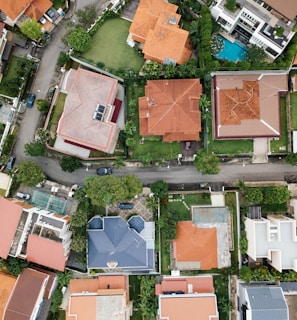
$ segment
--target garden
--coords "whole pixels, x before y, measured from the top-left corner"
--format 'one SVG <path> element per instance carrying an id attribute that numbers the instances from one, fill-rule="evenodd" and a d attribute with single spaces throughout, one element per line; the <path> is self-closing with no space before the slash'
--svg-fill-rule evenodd
<path id="1" fill-rule="evenodd" d="M 104 67 L 111 70 L 127 69 L 127 66 L 136 72 L 138 72 L 144 63 L 144 59 L 142 54 L 138 52 L 136 48 L 131 48 L 126 42 L 129 32 L 130 22 L 120 18 L 111 18 L 104 21 L 104 22 L 92 37 L 92 47 L 82 55 L 83 58 L 104 69 Z"/>
<path id="2" fill-rule="evenodd" d="M 291 129 L 293 130 L 297 130 L 297 92 L 295 92 L 290 94 L 291 110 Z"/>

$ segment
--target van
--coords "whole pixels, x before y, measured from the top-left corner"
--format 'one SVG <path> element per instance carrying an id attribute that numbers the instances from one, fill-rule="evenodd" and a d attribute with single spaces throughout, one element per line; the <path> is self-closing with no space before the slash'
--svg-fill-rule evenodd
<path id="1" fill-rule="evenodd" d="M 30 194 L 26 193 L 18 192 L 16 193 L 16 197 L 24 200 L 29 200 L 31 198 Z"/>

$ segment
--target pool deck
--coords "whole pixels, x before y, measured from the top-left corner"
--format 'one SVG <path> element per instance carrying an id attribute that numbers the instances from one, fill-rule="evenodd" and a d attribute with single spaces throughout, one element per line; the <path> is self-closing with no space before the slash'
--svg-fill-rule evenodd
<path id="1" fill-rule="evenodd" d="M 237 40 L 236 39 L 232 37 L 228 34 L 226 32 L 222 31 L 223 32 L 219 32 L 218 34 L 230 41 L 232 43 L 233 43 Z"/>

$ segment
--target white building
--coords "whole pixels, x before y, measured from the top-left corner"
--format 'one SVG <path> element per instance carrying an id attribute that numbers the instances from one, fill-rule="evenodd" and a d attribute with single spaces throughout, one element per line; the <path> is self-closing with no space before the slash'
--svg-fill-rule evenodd
<path id="1" fill-rule="evenodd" d="M 248 243 L 247 255 L 254 260 L 261 258 L 267 258 L 270 265 L 280 272 L 283 270 L 293 270 L 297 273 L 297 247 L 296 224 L 296 220 L 280 215 L 275 215 L 271 216 L 267 216 L 267 219 L 263 218 L 254 219 L 246 218 L 245 222 L 245 226 Z"/>
<path id="2" fill-rule="evenodd" d="M 296 0 L 284 0 L 280 1 L 276 0 L 237 0 L 237 8 L 234 12 L 229 10 L 225 6 L 227 0 L 215 0 L 211 10 L 212 15 L 228 35 L 244 44 L 255 44 L 263 48 L 268 56 L 275 60 L 283 51 L 294 35 L 293 27 L 296 25 L 297 7 Z"/>

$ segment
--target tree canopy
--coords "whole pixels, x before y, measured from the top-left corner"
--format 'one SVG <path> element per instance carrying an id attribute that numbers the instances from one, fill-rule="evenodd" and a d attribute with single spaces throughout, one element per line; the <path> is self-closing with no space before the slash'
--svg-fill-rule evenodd
<path id="1" fill-rule="evenodd" d="M 27 160 L 23 162 L 18 166 L 18 170 L 16 174 L 17 180 L 25 185 L 30 186 L 34 186 L 41 182 L 45 179 L 45 175 L 42 169 L 34 162 L 30 160 Z"/>
<path id="2" fill-rule="evenodd" d="M 67 38 L 68 44 L 76 51 L 80 52 L 84 52 L 91 48 L 91 38 L 90 36 L 84 28 L 79 27 L 70 32 Z"/>
<path id="3" fill-rule="evenodd" d="M 218 174 L 220 170 L 220 163 L 219 158 L 215 155 L 208 152 L 202 149 L 201 149 L 197 152 L 197 156 L 195 160 L 195 165 L 198 171 L 202 174 Z"/>
<path id="4" fill-rule="evenodd" d="M 168 193 L 168 187 L 169 189 L 168 183 L 162 180 L 159 180 L 150 185 L 151 188 L 152 193 L 153 192 L 155 196 L 161 199 L 167 197 Z"/>
<path id="5" fill-rule="evenodd" d="M 63 171 L 70 172 L 72 172 L 81 167 L 81 163 L 79 159 L 71 156 L 63 156 L 59 163 Z"/>
<path id="6" fill-rule="evenodd" d="M 28 20 L 20 23 L 20 29 L 23 34 L 32 39 L 37 40 L 44 37 L 43 32 L 42 34 L 41 26 L 37 21 L 33 20 Z"/>
<path id="7" fill-rule="evenodd" d="M 134 175 L 129 175 L 125 177 L 107 176 L 98 177 L 92 176 L 87 177 L 84 184 L 84 190 L 88 198 L 90 198 L 93 205 L 104 206 L 108 204 L 113 204 L 121 201 L 130 199 L 142 191 L 142 184 L 137 179 Z"/>
<path id="8" fill-rule="evenodd" d="M 98 15 L 98 10 L 96 6 L 96 4 L 91 4 L 87 5 L 81 9 L 79 9 L 76 11 L 76 15 L 78 19 L 78 23 L 83 27 L 86 28 L 90 26 L 94 22 Z"/>

